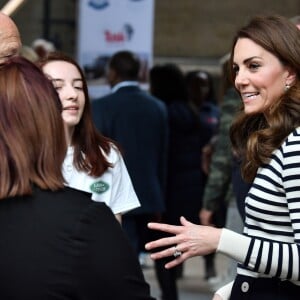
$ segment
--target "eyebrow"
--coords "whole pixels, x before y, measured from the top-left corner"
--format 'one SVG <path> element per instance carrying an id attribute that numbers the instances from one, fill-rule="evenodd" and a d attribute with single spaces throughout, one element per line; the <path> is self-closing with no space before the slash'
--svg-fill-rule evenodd
<path id="1" fill-rule="evenodd" d="M 50 80 L 53 82 L 63 82 L 63 80 L 62 79 L 58 79 L 52 78 L 50 76 Z"/>
<path id="2" fill-rule="evenodd" d="M 257 56 L 253 56 L 248 58 L 243 61 L 243 64 L 246 64 L 250 61 L 254 59 L 261 59 L 261 57 Z M 237 65 L 237 63 L 233 61 L 233 64 Z"/>
<path id="3" fill-rule="evenodd" d="M 60 82 L 58 83 L 63 82 L 66 81 L 64 79 L 56 78 L 51 78 L 50 76 L 50 80 L 53 82 Z M 73 82 L 77 82 L 78 81 L 83 82 L 83 79 L 79 78 L 76 78 L 71 81 Z"/>

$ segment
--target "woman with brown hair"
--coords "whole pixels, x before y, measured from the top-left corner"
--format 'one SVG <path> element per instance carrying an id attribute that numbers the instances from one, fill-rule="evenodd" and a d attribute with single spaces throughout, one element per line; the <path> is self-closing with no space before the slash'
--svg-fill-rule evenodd
<path id="1" fill-rule="evenodd" d="M 140 206 L 122 157 L 116 145 L 108 138 L 103 136 L 96 128 L 92 120 L 90 104 L 87 85 L 84 75 L 80 67 L 71 57 L 59 52 L 51 52 L 42 59 L 38 64 L 42 70 L 53 84 L 59 96 L 62 106 L 62 118 L 64 122 L 64 127 L 65 135 L 68 147 L 67 154 L 63 166 L 63 173 L 68 186 L 91 194 L 92 200 L 96 201 L 105 202 L 112 210 L 120 222 L 121 220 L 121 215 L 126 212 Z"/>
<path id="2" fill-rule="evenodd" d="M 66 146 L 61 114 L 62 106 L 55 90 L 39 68 L 24 58 L 14 56 L 0 67 L 0 224 L 0 299 L 50 299 L 74 299 L 83 300 L 106 299 L 151 300 L 149 287 L 145 281 L 136 256 L 123 232 L 111 211 L 105 204 L 93 201 L 83 192 L 64 187 L 64 179 L 62 173 L 62 164 L 65 158 Z"/>
<path id="3" fill-rule="evenodd" d="M 234 40 L 231 55 L 231 64 L 234 83 L 243 103 L 243 109 L 231 127 L 231 138 L 234 150 L 242 160 L 242 174 L 245 180 L 253 183 L 245 200 L 245 221 L 243 235 L 230 230 L 192 224 L 182 217 L 180 226 L 150 223 L 150 228 L 174 234 L 174 236 L 149 243 L 145 248 L 152 249 L 162 246 L 170 246 L 165 250 L 151 255 L 153 259 L 174 255 L 175 259 L 165 266 L 170 268 L 195 255 L 205 255 L 216 251 L 224 254 L 238 261 L 237 276 L 234 283 L 217 292 L 214 299 L 229 299 L 281 300 L 298 298 L 300 293 L 300 279 L 299 275 L 300 245 L 299 215 L 300 209 L 300 144 L 300 32 L 293 23 L 280 16 L 254 17 L 247 25 L 239 30 Z"/>

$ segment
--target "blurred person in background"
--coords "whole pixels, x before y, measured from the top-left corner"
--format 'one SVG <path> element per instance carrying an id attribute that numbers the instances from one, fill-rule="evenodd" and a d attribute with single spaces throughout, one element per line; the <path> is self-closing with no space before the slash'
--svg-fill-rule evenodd
<path id="1" fill-rule="evenodd" d="M 191 104 L 188 91 L 184 74 L 177 65 L 173 64 L 155 65 L 150 71 L 150 93 L 165 102 L 168 110 L 169 132 L 169 143 L 166 194 L 166 211 L 163 216 L 163 221 L 176 224 L 179 223 L 180 216 L 183 215 L 192 220 L 199 223 L 198 214 L 202 204 L 201 201 L 207 175 L 201 170 L 201 154 L 202 148 L 210 139 L 215 132 L 218 122 L 218 115 L 213 115 L 216 119 L 211 122 L 211 115 L 206 115 L 202 108 L 196 106 L 196 100 Z M 175 294 L 176 280 L 176 276 L 181 276 L 182 270 L 178 266 L 177 270 L 168 270 L 164 272 L 157 272 L 166 276 L 161 278 L 161 283 L 164 299 L 177 299 L 177 291 Z"/>
<path id="2" fill-rule="evenodd" d="M 206 150 L 206 146 L 209 141 L 213 141 L 218 130 L 219 125 L 220 111 L 216 98 L 214 85 L 212 76 L 209 72 L 202 70 L 189 71 L 185 76 L 188 94 L 188 103 L 193 112 L 198 116 L 202 123 L 202 127 L 201 132 L 199 131 L 200 136 L 202 136 L 201 153 L 201 163 L 204 181 L 199 181 L 202 191 L 198 198 L 199 203 L 197 207 L 201 208 L 203 204 L 202 202 L 203 194 L 209 172 L 210 167 L 211 156 L 207 156 Z M 208 280 L 216 276 L 215 261 L 215 254 L 211 254 L 204 257 L 205 269 L 205 279 Z M 192 222 L 196 222 L 194 218 Z"/>
<path id="3" fill-rule="evenodd" d="M 184 118 L 181 123 L 181 118 L 184 114 L 184 106 L 187 99 L 186 87 L 184 80 L 184 75 L 176 65 L 170 64 L 158 65 L 152 67 L 149 74 L 150 86 L 150 93 L 161 100 L 165 103 L 168 111 L 169 141 L 168 146 L 166 188 L 166 209 L 162 217 L 162 222 L 176 222 L 178 219 L 178 211 L 183 209 L 182 200 L 182 187 L 187 181 L 179 182 L 185 172 L 177 168 L 179 164 L 183 169 L 183 161 L 181 148 L 186 147 L 186 145 L 182 145 L 182 147 L 176 148 L 176 145 L 180 145 L 183 140 L 177 140 L 175 134 L 176 132 L 174 127 L 178 126 L 178 136 L 181 136 L 184 125 L 187 131 L 191 120 Z M 164 264 L 170 259 L 166 258 L 167 260 L 157 261 L 155 265 L 157 276 L 162 294 L 162 299 L 167 300 L 178 300 L 177 277 L 182 275 L 182 265 L 176 268 L 171 270 L 164 269 Z M 177 110 L 177 119 L 176 117 Z"/>
<path id="4" fill-rule="evenodd" d="M 92 109 L 95 125 L 103 134 L 117 142 L 122 151 L 125 163 L 141 206 L 123 215 L 122 224 L 124 230 L 128 236 L 137 254 L 144 252 L 144 242 L 151 240 L 153 233 L 147 227 L 147 223 L 151 220 L 160 221 L 165 207 L 165 190 L 168 125 L 167 120 L 167 111 L 164 103 L 140 88 L 138 80 L 140 65 L 140 60 L 135 53 L 128 51 L 119 51 L 112 56 L 108 64 L 107 79 L 111 87 L 111 94 L 92 101 Z"/>
<path id="5" fill-rule="evenodd" d="M 35 62 L 38 61 L 39 58 L 35 51 L 30 47 L 25 45 L 24 44 L 21 48 L 20 52 L 19 54 L 23 57 L 31 61 L 31 62 Z"/>
<path id="6" fill-rule="evenodd" d="M 56 49 L 55 45 L 50 41 L 46 40 L 42 38 L 39 38 L 33 41 L 31 46 L 39 58 L 40 59 L 42 59 L 48 54 L 55 51 Z"/>
<path id="7" fill-rule="evenodd" d="M 232 151 L 230 141 L 230 128 L 235 117 L 241 105 L 240 97 L 234 88 L 230 76 L 230 55 L 225 55 L 221 61 L 222 70 L 220 92 L 220 112 L 221 110 L 220 124 L 216 139 L 213 144 L 209 144 L 205 147 L 211 147 L 211 160 L 207 184 L 206 183 L 203 199 L 203 206 L 199 213 L 201 224 L 219 227 L 224 227 L 241 232 L 243 227 L 242 219 L 238 212 L 237 205 L 237 198 L 239 199 L 241 210 L 245 207 L 243 203 L 250 186 L 241 179 L 237 182 L 237 175 L 241 175 L 239 171 L 240 167 L 238 164 L 234 164 Z M 215 287 L 230 281 L 236 276 L 236 264 L 234 260 L 230 260 L 227 268 L 217 277 L 210 279 L 210 283 Z M 233 174 L 238 173 L 234 177 Z M 236 193 L 233 192 L 233 184 L 234 190 Z"/>

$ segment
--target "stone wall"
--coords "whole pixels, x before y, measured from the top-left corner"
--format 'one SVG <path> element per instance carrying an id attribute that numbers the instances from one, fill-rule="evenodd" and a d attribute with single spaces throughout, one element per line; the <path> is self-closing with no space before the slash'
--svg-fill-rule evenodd
<path id="1" fill-rule="evenodd" d="M 155 7 L 154 50 L 155 61 L 176 60 L 182 65 L 191 64 L 201 64 L 204 58 L 206 65 L 220 57 L 229 50 L 233 34 L 237 28 L 246 22 L 250 16 L 263 13 L 277 13 L 289 17 L 300 14 L 300 0 L 254 0 L 250 1 L 234 0 L 156 0 Z M 76 24 L 77 14 L 76 10 L 78 1 L 72 0 L 27 0 L 19 10 L 12 16 L 20 29 L 24 44 L 30 45 L 34 39 L 42 37 L 45 33 L 58 44 L 61 49 L 70 54 L 76 54 Z M 44 7 L 48 5 L 49 9 L 49 27 L 46 26 L 47 21 Z M 0 0 L 0 8 L 7 2 Z"/>
<path id="2" fill-rule="evenodd" d="M 244 24 L 251 16 L 264 13 L 275 13 L 290 17 L 300 13 L 300 1 L 296 0 L 288 0 L 284 1 L 278 0 L 254 0 L 250 1 L 236 0 L 210 0 L 206 1 L 202 0 L 157 0 L 155 11 L 155 30 L 154 47 L 156 56 L 191 57 L 216 57 L 221 56 L 229 50 L 232 38 L 237 28 Z"/>

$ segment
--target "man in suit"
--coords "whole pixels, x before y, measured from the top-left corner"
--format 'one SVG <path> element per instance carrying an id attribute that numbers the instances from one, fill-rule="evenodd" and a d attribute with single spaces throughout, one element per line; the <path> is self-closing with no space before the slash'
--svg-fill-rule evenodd
<path id="1" fill-rule="evenodd" d="M 140 62 L 134 53 L 127 51 L 121 51 L 114 54 L 109 61 L 107 78 L 112 89 L 112 93 L 108 95 L 93 101 L 92 106 L 95 124 L 100 131 L 105 135 L 113 139 L 120 145 L 128 171 L 137 195 L 142 206 L 126 214 L 122 218 L 123 227 L 137 253 L 143 252 L 145 242 L 150 239 L 150 232 L 147 228 L 147 223 L 154 220 L 159 221 L 159 217 L 164 210 L 164 185 L 166 169 L 167 137 L 168 128 L 167 111 L 164 103 L 141 89 L 138 84 L 138 78 L 140 67 Z"/>

